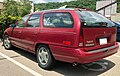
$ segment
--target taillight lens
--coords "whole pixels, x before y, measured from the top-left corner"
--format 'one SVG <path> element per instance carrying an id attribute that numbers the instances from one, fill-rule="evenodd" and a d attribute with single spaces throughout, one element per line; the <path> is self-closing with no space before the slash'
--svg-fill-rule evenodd
<path id="1" fill-rule="evenodd" d="M 80 36 L 79 41 L 79 42 L 83 42 L 83 40 L 82 36 Z"/>
<path id="2" fill-rule="evenodd" d="M 81 35 L 79 38 L 79 47 L 83 47 L 83 37 Z"/>

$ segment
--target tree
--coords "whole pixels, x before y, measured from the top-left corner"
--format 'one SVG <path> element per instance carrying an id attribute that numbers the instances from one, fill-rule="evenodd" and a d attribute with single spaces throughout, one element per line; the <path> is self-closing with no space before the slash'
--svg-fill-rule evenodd
<path id="1" fill-rule="evenodd" d="M 88 8 L 92 10 L 95 10 L 96 6 L 96 0 L 86 0 L 88 1 L 84 0 L 78 0 L 76 1 L 65 2 L 61 3 L 59 2 L 53 3 L 55 2 L 45 3 L 35 4 L 35 10 L 39 10 L 40 12 L 40 10 L 53 9 L 58 8 L 65 5 L 71 6 L 80 7 Z"/>
<path id="2" fill-rule="evenodd" d="M 19 2 L 12 0 L 5 0 L 3 4 L 4 6 L 2 12 L 2 14 L 6 15 L 10 16 L 8 15 L 15 16 L 23 16 L 29 13 L 30 13 L 31 7 L 31 2 L 30 4 L 29 0 L 20 0 Z"/>
<path id="3" fill-rule="evenodd" d="M 18 14 L 17 10 L 18 10 L 17 2 L 12 0 L 6 0 L 6 2 L 5 0 L 3 4 L 4 6 L 2 12 L 2 14 L 7 15 L 17 16 Z"/>
<path id="4" fill-rule="evenodd" d="M 76 0 L 78 1 L 74 1 L 59 3 L 60 2 L 52 3 L 54 2 L 46 3 L 35 4 L 35 8 L 36 12 L 38 9 L 39 11 L 42 10 L 53 9 L 58 8 L 62 6 L 67 5 L 79 7 L 82 7 L 90 9 L 94 11 L 96 10 L 96 1 L 102 1 L 100 0 Z M 117 0 L 118 2 L 117 1 L 118 4 L 117 11 L 119 14 L 120 10 L 120 1 L 118 0 Z"/>
<path id="5" fill-rule="evenodd" d="M 9 25 L 15 22 L 21 18 L 21 16 L 23 16 L 29 13 L 30 13 L 31 7 L 31 2 L 30 4 L 29 0 L 20 0 L 20 2 L 17 2 L 13 0 L 5 0 L 3 4 L 4 6 L 2 12 L 2 14 L 0 16 L 0 35 L 1 37 L 5 29 L 9 27 Z"/>
<path id="6" fill-rule="evenodd" d="M 19 9 L 18 11 L 21 17 L 22 16 L 23 16 L 31 12 L 31 7 L 32 9 L 31 2 L 28 0 L 20 0 L 20 2 L 18 2 L 19 4 L 18 10 Z"/>

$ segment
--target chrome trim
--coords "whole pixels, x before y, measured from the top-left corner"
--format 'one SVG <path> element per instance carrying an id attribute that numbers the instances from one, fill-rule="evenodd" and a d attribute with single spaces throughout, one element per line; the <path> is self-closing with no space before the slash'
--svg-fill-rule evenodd
<path id="1" fill-rule="evenodd" d="M 111 46 L 106 48 L 95 50 L 90 51 L 87 53 L 92 53 L 103 52 L 107 50 L 109 51 L 109 49 L 117 48 L 118 46 L 119 45 L 115 46 Z"/>

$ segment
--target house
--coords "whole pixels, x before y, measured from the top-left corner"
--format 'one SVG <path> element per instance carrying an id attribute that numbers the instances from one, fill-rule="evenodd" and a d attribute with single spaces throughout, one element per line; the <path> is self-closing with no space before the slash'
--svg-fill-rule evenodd
<path id="1" fill-rule="evenodd" d="M 96 9 L 98 12 L 99 13 L 100 13 L 105 16 L 108 17 L 112 17 L 110 16 L 117 13 L 117 0 L 100 0 L 102 1 L 97 1 L 96 4 Z"/>

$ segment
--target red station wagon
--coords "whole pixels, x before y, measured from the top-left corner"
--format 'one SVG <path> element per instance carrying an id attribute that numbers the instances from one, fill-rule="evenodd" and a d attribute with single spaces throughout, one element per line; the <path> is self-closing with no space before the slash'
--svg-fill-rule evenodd
<path id="1" fill-rule="evenodd" d="M 66 8 L 64 9 L 60 9 L 48 10 L 37 12 L 24 16 L 21 20 L 14 24 L 11 24 L 11 27 L 5 30 L 4 34 L 4 38 L 3 42 L 4 46 L 6 49 L 10 49 L 14 46 L 15 46 L 33 53 L 36 54 L 38 63 L 40 67 L 44 69 L 48 69 L 52 68 L 55 64 L 55 60 L 57 60 L 72 63 L 79 63 L 84 64 L 88 63 L 93 62 L 111 55 L 117 52 L 118 48 L 119 47 L 117 42 L 116 41 L 116 30 L 115 25 L 114 23 L 103 16 L 95 12 L 89 10 L 77 8 Z"/>

